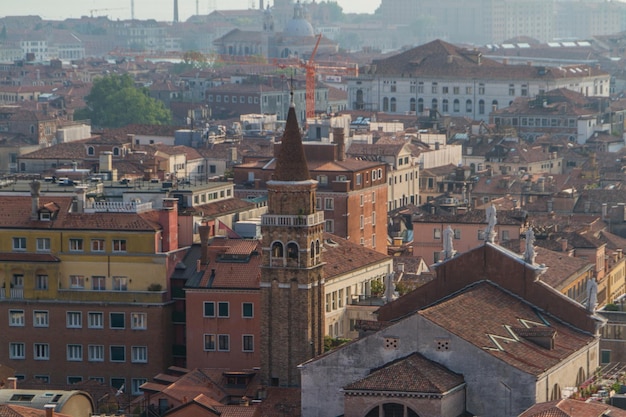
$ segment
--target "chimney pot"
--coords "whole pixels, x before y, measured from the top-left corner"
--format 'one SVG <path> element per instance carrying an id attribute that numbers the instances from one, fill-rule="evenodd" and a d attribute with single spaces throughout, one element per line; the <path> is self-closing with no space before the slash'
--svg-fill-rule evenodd
<path id="1" fill-rule="evenodd" d="M 12 389 L 17 389 L 17 377 L 10 377 L 8 378 L 7 378 L 9 382 L 12 387 Z"/>
<path id="2" fill-rule="evenodd" d="M 46 404 L 44 405 L 45 413 L 46 417 L 52 417 L 54 414 L 54 410 L 56 406 L 55 404 Z"/>

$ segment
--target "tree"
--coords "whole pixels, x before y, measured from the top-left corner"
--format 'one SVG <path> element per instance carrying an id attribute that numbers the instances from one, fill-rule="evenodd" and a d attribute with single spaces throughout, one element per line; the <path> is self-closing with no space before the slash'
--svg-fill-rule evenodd
<path id="1" fill-rule="evenodd" d="M 94 81 L 91 91 L 85 98 L 88 107 L 76 112 L 75 119 L 91 119 L 92 125 L 100 127 L 120 127 L 132 124 L 169 124 L 171 120 L 171 114 L 165 107 L 163 103 L 150 97 L 146 88 L 135 86 L 132 78 L 128 75 L 110 75 Z"/>

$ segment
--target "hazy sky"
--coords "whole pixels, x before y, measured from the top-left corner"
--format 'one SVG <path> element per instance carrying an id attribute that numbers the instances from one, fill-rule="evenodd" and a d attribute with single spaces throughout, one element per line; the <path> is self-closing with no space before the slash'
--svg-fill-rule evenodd
<path id="1" fill-rule="evenodd" d="M 93 9 L 93 16 L 107 16 L 111 19 L 131 19 L 131 0 L 0 0 L 0 17 L 22 15 L 38 15 L 45 19 L 60 20 L 70 17 L 90 16 Z M 182 22 L 195 13 L 197 8 L 199 14 L 205 14 L 216 9 L 245 9 L 253 6 L 258 8 L 259 0 L 178 0 L 179 8 L 179 18 Z M 135 18 L 143 20 L 152 18 L 162 21 L 171 21 L 173 17 L 173 0 L 134 0 L 134 10 Z M 338 4 L 343 8 L 344 12 L 372 13 L 380 4 L 380 0 L 337 0 Z M 264 0 L 266 5 L 268 0 Z M 272 0 L 268 1 L 273 4 Z"/>

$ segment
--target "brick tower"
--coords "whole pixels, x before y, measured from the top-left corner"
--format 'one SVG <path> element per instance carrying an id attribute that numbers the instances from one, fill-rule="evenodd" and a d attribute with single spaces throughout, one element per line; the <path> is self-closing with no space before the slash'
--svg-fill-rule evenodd
<path id="1" fill-rule="evenodd" d="M 322 353 L 323 349 L 324 314 L 323 309 L 324 283 L 321 256 L 321 249 L 323 242 L 324 221 L 323 212 L 315 212 L 316 181 L 310 178 L 293 101 L 289 109 L 281 146 L 272 179 L 267 182 L 268 196 L 268 213 L 262 216 L 262 227 L 263 265 L 261 275 L 261 303 L 263 314 L 261 321 L 261 376 L 264 384 L 275 386 L 300 386 L 299 364 Z"/>

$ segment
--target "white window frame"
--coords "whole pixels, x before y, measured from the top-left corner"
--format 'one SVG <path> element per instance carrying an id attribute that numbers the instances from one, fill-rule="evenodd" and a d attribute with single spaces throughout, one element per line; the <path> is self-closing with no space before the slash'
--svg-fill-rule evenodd
<path id="1" fill-rule="evenodd" d="M 254 335 L 250 334 L 245 334 L 243 335 L 242 336 L 242 352 L 250 353 L 248 352 L 254 352 Z M 246 339 L 249 338 L 251 339 L 251 349 L 246 349 Z"/>
<path id="2" fill-rule="evenodd" d="M 48 311 L 40 310 L 34 310 L 33 313 L 33 327 L 49 327 L 49 313 Z"/>
<path id="3" fill-rule="evenodd" d="M 216 351 L 217 349 L 217 338 L 215 334 L 204 334 L 203 337 L 203 350 L 206 351 Z M 212 348 L 211 345 L 207 345 L 207 338 L 212 341 Z"/>
<path id="4" fill-rule="evenodd" d="M 67 312 L 66 313 L 66 327 L 69 328 L 82 328 L 82 312 L 76 311 L 69 311 Z"/>
<path id="5" fill-rule="evenodd" d="M 82 361 L 83 359 L 83 346 L 80 344 L 67 344 L 66 349 L 67 361 Z"/>
<path id="6" fill-rule="evenodd" d="M 130 312 L 131 329 L 136 330 L 146 330 L 147 328 L 147 314 L 142 312 Z"/>
<path id="7" fill-rule="evenodd" d="M 26 247 L 27 243 L 26 237 L 13 237 L 12 240 L 12 250 L 15 251 L 26 251 Z"/>
<path id="8" fill-rule="evenodd" d="M 49 360 L 50 358 L 50 345 L 47 343 L 34 343 L 33 346 L 34 350 L 33 355 L 33 359 L 36 360 Z"/>
<path id="9" fill-rule="evenodd" d="M 94 252 L 105 252 L 106 248 L 106 240 L 101 238 L 96 238 L 91 240 L 91 251 Z"/>
<path id="10" fill-rule="evenodd" d="M 146 378 L 132 378 L 131 381 L 131 394 L 134 395 L 143 395 L 143 391 L 139 388 L 148 381 L 147 380 Z"/>
<path id="11" fill-rule="evenodd" d="M 225 352 L 230 351 L 230 335 L 228 334 L 218 334 L 217 337 L 217 350 Z M 221 340 L 225 340 L 227 345 L 226 348 L 222 348 L 221 345 Z"/>
<path id="12" fill-rule="evenodd" d="M 88 361 L 91 362 L 104 362 L 104 345 L 88 345 Z"/>
<path id="13" fill-rule="evenodd" d="M 39 252 L 50 252 L 51 250 L 51 242 L 50 238 L 37 238 L 36 241 L 36 251 Z"/>
<path id="14" fill-rule="evenodd" d="M 70 275 L 69 279 L 70 281 L 70 288 L 73 289 L 84 289 L 84 278 L 86 278 L 82 275 Z"/>
<path id="15" fill-rule="evenodd" d="M 146 346 L 131 346 L 131 362 L 134 363 L 148 363 L 148 347 Z"/>
<path id="16" fill-rule="evenodd" d="M 83 252 L 84 250 L 84 242 L 82 238 L 70 238 L 69 241 L 69 251 L 72 252 Z"/>
<path id="17" fill-rule="evenodd" d="M 334 210 L 334 198 L 324 198 L 324 210 Z"/>
<path id="18" fill-rule="evenodd" d="M 112 246 L 112 251 L 115 253 L 123 253 L 127 252 L 127 240 L 125 239 L 113 239 Z"/>
<path id="19" fill-rule="evenodd" d="M 13 342 L 9 343 L 9 359 L 25 359 L 25 344 L 21 342 Z"/>
<path id="20" fill-rule="evenodd" d="M 25 315 L 24 310 L 11 309 L 13 310 L 9 310 L 9 326 L 14 327 L 24 327 L 25 325 Z"/>
<path id="21" fill-rule="evenodd" d="M 115 291 L 128 291 L 128 277 L 124 276 L 113 276 L 112 279 L 112 290 Z"/>
<path id="22" fill-rule="evenodd" d="M 103 329 L 104 327 L 104 313 L 102 312 L 88 312 L 88 328 L 97 329 Z"/>

